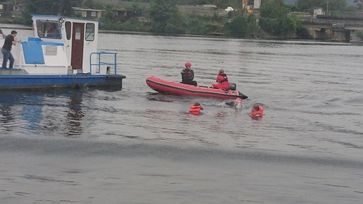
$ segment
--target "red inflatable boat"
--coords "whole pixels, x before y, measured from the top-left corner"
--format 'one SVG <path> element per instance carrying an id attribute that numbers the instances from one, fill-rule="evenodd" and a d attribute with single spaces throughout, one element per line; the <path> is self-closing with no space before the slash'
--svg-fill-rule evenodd
<path id="1" fill-rule="evenodd" d="M 223 99 L 232 99 L 239 98 L 244 99 L 248 98 L 247 96 L 243 94 L 238 91 L 234 90 L 225 91 L 220 89 L 216 89 L 208 87 L 190 85 L 177 82 L 170 81 L 164 80 L 160 78 L 153 76 L 149 76 L 146 80 L 147 85 L 151 88 L 161 93 L 165 93 L 177 95 L 193 96 L 204 97 L 211 97 Z"/>

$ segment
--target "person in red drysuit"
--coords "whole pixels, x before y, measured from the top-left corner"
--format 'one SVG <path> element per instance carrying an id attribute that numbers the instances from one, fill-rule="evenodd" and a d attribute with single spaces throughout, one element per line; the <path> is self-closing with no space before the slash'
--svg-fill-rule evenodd
<path id="1" fill-rule="evenodd" d="M 189 110 L 189 114 L 190 113 L 194 115 L 199 115 L 201 114 L 201 110 L 203 110 L 203 108 L 200 103 L 194 103 L 194 104 L 190 106 Z"/>
<path id="2" fill-rule="evenodd" d="M 216 78 L 216 82 L 217 82 L 216 84 L 212 84 L 212 87 L 216 89 L 230 90 L 229 89 L 230 85 L 228 81 L 228 78 L 223 69 L 220 69 L 218 74 Z"/>
<path id="3" fill-rule="evenodd" d="M 249 114 L 251 118 L 257 120 L 261 119 L 264 115 L 264 107 L 260 104 L 255 104 L 252 109 L 250 113 Z"/>

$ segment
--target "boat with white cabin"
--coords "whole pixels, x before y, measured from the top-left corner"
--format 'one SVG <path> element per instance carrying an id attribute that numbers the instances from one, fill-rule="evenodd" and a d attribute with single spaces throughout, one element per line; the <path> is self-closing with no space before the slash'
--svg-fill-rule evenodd
<path id="1" fill-rule="evenodd" d="M 15 59 L 14 69 L 8 69 L 0 68 L 0 89 L 29 89 L 65 87 L 103 87 L 122 88 L 122 80 L 126 77 L 118 73 L 117 64 L 117 53 L 100 51 L 97 50 L 98 36 L 98 22 L 94 21 L 57 16 L 43 15 L 35 15 L 32 17 L 33 23 L 33 36 L 23 39 L 12 48 L 12 53 Z M 3 45 L 4 39 L 0 39 L 0 45 Z M 0 55 L 0 60 L 2 63 L 2 55 Z"/>

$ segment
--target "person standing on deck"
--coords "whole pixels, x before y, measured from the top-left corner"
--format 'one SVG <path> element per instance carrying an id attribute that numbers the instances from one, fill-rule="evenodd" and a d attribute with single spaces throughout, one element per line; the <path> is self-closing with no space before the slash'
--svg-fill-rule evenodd
<path id="1" fill-rule="evenodd" d="M 16 43 L 15 38 L 17 34 L 17 33 L 14 29 L 9 35 L 5 37 L 5 40 L 2 49 L 3 59 L 2 68 L 5 69 L 7 68 L 7 63 L 8 59 L 10 61 L 9 68 L 9 69 L 13 69 L 14 61 L 15 61 L 13 56 L 11 52 L 12 45 L 15 45 Z"/>

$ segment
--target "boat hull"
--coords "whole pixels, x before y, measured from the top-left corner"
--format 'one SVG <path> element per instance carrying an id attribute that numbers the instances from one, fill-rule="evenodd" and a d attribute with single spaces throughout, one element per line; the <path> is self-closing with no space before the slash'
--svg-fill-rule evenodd
<path id="1" fill-rule="evenodd" d="M 121 75 L 95 75 L 79 74 L 74 75 L 0 75 L 0 89 L 4 90 L 15 89 L 35 89 L 58 88 L 71 88 L 94 87 L 105 87 L 122 88 L 122 81 L 125 76 Z"/>
<path id="2" fill-rule="evenodd" d="M 164 80 L 154 76 L 149 76 L 146 80 L 147 85 L 151 88 L 158 92 L 162 93 L 166 93 L 170 94 L 187 96 L 206 97 L 214 98 L 227 99 L 234 99 L 239 98 L 244 99 L 248 98 L 248 97 L 238 91 L 234 91 L 232 90 L 226 91 L 219 89 L 210 88 L 208 87 L 196 86 L 175 82 Z"/>

